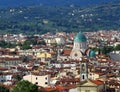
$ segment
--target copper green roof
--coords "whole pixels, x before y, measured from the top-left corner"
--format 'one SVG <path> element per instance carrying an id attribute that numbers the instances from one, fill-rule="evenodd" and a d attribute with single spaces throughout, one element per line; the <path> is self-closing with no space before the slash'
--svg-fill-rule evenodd
<path id="1" fill-rule="evenodd" d="M 80 32 L 75 36 L 74 41 L 75 42 L 86 42 L 87 40 L 85 35 L 81 32 Z"/>
<path id="2" fill-rule="evenodd" d="M 89 54 L 90 57 L 96 57 L 96 55 L 94 51 L 92 49 Z"/>

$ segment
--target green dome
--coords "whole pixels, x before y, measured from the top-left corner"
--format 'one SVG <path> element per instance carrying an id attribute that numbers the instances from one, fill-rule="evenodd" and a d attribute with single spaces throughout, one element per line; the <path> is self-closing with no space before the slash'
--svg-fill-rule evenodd
<path id="1" fill-rule="evenodd" d="M 75 36 L 74 41 L 75 42 L 86 42 L 87 41 L 86 36 L 82 33 L 80 32 Z"/>
<path id="2" fill-rule="evenodd" d="M 89 54 L 90 57 L 96 57 L 96 56 L 95 52 L 91 50 Z"/>

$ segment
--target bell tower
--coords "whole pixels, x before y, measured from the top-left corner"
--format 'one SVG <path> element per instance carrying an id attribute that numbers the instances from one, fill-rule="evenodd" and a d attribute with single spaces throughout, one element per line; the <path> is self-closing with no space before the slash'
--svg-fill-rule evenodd
<path id="1" fill-rule="evenodd" d="M 88 79 L 88 60 L 86 59 L 82 59 L 82 61 L 80 63 L 80 81 L 84 81 Z"/>

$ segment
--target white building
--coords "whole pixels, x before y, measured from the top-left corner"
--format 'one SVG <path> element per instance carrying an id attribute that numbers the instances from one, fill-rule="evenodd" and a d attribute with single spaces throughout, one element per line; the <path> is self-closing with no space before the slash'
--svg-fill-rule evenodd
<path id="1" fill-rule="evenodd" d="M 65 39 L 62 37 L 57 37 L 55 38 L 57 45 L 64 45 L 65 43 Z"/>
<path id="2" fill-rule="evenodd" d="M 120 51 L 114 51 L 110 53 L 110 58 L 113 60 L 120 60 Z"/>
<path id="3" fill-rule="evenodd" d="M 5 74 L 1 74 L 0 77 L 0 82 L 5 82 L 11 80 L 12 80 L 12 75 L 13 77 L 12 73 L 3 73 Z"/>
<path id="4" fill-rule="evenodd" d="M 46 87 L 50 85 L 50 75 L 41 75 L 29 74 L 31 75 L 27 75 L 23 77 L 23 79 L 28 81 L 34 84 L 37 84 L 39 86 Z"/>

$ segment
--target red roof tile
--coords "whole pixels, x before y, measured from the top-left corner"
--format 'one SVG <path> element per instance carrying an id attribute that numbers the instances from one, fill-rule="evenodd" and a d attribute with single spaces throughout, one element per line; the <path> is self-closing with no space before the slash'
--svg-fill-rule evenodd
<path id="1" fill-rule="evenodd" d="M 66 55 L 70 55 L 71 51 L 72 50 L 63 50 L 63 54 Z"/>
<path id="2" fill-rule="evenodd" d="M 105 83 L 99 80 L 92 80 L 90 81 L 98 85 L 103 85 Z"/>
<path id="3" fill-rule="evenodd" d="M 67 90 L 71 89 L 76 88 L 76 85 L 67 85 L 63 86 L 61 85 L 57 85 L 56 88 L 60 91 Z"/>

